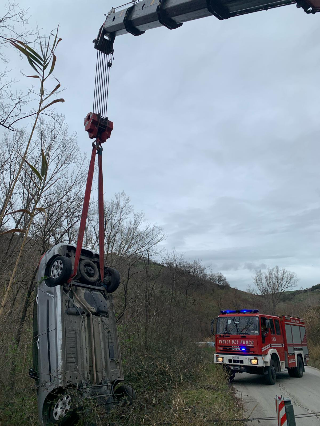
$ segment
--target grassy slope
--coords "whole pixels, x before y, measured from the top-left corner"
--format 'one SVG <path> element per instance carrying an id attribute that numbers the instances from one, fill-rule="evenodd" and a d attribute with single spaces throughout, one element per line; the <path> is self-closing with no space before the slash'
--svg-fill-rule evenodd
<path id="1" fill-rule="evenodd" d="M 190 286 L 186 286 L 190 277 L 182 274 L 173 287 L 170 271 L 158 265 L 151 265 L 146 276 L 143 263 L 135 271 L 134 280 L 130 282 L 129 301 L 126 313 L 119 324 L 119 334 L 123 357 L 126 380 L 133 385 L 139 397 L 133 407 L 119 408 L 109 414 L 108 420 L 99 410 L 94 409 L 96 424 L 106 425 L 110 421 L 114 426 L 129 425 L 193 425 L 198 426 L 207 424 L 232 425 L 232 419 L 243 418 L 243 413 L 224 377 L 223 372 L 212 364 L 213 353 L 208 349 L 198 348 L 193 342 L 210 339 L 210 321 L 219 314 L 220 309 L 257 308 L 267 313 L 263 298 L 235 289 L 196 281 Z M 8 321 L 1 325 L 3 332 L 0 337 L 0 421 L 2 425 L 35 425 L 37 421 L 35 388 L 33 382 L 28 376 L 28 370 L 31 365 L 31 343 L 32 313 L 30 308 L 23 331 L 23 337 L 19 348 L 13 347 L 11 337 L 16 331 L 23 292 L 20 292 Z M 319 337 L 320 333 L 319 308 L 320 290 L 316 288 L 308 291 L 287 292 L 280 307 L 283 313 L 296 314 L 299 307 L 307 323 L 312 365 L 320 367 L 320 356 Z M 115 294 L 116 311 L 120 313 L 123 302 L 123 288 Z"/>
<path id="2" fill-rule="evenodd" d="M 98 425 L 112 424 L 116 426 L 164 425 L 190 425 L 190 418 L 195 426 L 207 424 L 216 419 L 215 425 L 232 425 L 231 420 L 242 418 L 242 413 L 221 369 L 213 365 L 213 352 L 196 346 L 195 342 L 209 335 L 210 319 L 216 315 L 219 309 L 214 302 L 216 295 L 223 299 L 223 290 L 215 288 L 212 295 L 203 285 L 197 290 L 191 287 L 185 292 L 186 277 L 182 275 L 176 283 L 177 288 L 172 288 L 169 273 L 163 269 L 159 277 L 159 268 L 149 268 L 146 276 L 143 264 L 130 283 L 129 300 L 127 310 L 118 327 L 126 381 L 133 386 L 137 394 L 137 400 L 132 407 L 118 408 L 106 417 L 97 407 L 91 406 L 89 412 L 94 414 L 94 422 Z M 0 425 L 37 425 L 37 414 L 36 391 L 34 383 L 28 376 L 28 370 L 32 364 L 31 355 L 32 331 L 32 303 L 29 310 L 23 329 L 21 342 L 18 348 L 13 344 L 13 338 L 16 334 L 24 298 L 23 285 L 12 303 L 10 315 L 0 324 L 2 331 L 0 338 Z M 123 300 L 123 286 L 115 295 L 116 312 L 121 312 Z"/>

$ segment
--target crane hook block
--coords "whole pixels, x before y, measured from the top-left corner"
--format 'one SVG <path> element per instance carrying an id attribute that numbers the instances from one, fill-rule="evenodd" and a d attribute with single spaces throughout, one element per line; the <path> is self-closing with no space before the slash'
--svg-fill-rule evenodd
<path id="1" fill-rule="evenodd" d="M 100 114 L 89 112 L 84 120 L 85 129 L 88 133 L 90 139 L 96 139 L 102 143 L 106 141 L 111 135 L 113 128 L 113 122 L 106 118 L 102 118 Z"/>

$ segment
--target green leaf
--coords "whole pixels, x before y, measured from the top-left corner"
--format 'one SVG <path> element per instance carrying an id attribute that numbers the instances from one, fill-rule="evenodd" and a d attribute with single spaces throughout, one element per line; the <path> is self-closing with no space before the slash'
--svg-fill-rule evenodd
<path id="1" fill-rule="evenodd" d="M 28 45 L 21 41 L 17 40 L 15 40 L 15 42 L 20 44 L 25 47 L 26 51 L 27 50 L 35 56 L 41 61 L 44 59 L 33 49 Z"/>
<path id="2" fill-rule="evenodd" d="M 53 56 L 51 67 L 50 70 L 48 74 L 48 77 L 53 71 L 55 66 L 56 60 L 56 56 L 54 53 Z"/>
<path id="3" fill-rule="evenodd" d="M 41 171 L 41 175 L 43 178 L 46 174 L 48 169 L 48 165 L 46 157 L 44 153 L 43 149 L 41 149 L 42 160 Z"/>
<path id="4" fill-rule="evenodd" d="M 10 43 L 15 47 L 28 58 L 29 58 L 33 61 L 31 62 L 35 62 L 42 66 L 43 64 L 43 59 L 40 58 L 40 61 L 39 58 L 35 56 L 30 52 L 29 52 L 24 48 L 18 44 L 17 44 L 15 40 L 10 40 Z"/>
<path id="5" fill-rule="evenodd" d="M 66 101 L 62 98 L 58 99 L 57 99 L 51 102 L 44 107 L 39 111 L 39 113 L 41 112 L 50 106 L 55 103 L 61 102 L 65 102 Z"/>
<path id="6" fill-rule="evenodd" d="M 41 285 L 39 284 L 49 278 L 48 276 L 45 276 L 41 277 L 41 278 L 38 283 L 38 285 Z"/>
<path id="7" fill-rule="evenodd" d="M 40 44 L 40 48 L 42 53 L 42 57 L 44 57 L 44 52 L 43 47 L 41 42 Z"/>
<path id="8" fill-rule="evenodd" d="M 31 75 L 33 76 L 28 76 L 26 77 L 33 78 L 41 78 L 37 75 Z"/>
<path id="9" fill-rule="evenodd" d="M 27 58 L 29 63 L 33 69 L 37 72 L 39 72 L 36 68 L 34 63 L 28 56 Z"/>
<path id="10" fill-rule="evenodd" d="M 37 176 L 41 181 L 42 179 L 42 177 L 37 169 L 33 166 L 26 160 L 25 161 L 29 166 L 31 169 Z"/>
<path id="11" fill-rule="evenodd" d="M 10 233 L 14 233 L 19 232 L 19 233 L 23 233 L 27 232 L 25 230 L 16 228 L 17 229 L 12 229 L 1 233 L 0 235 L 2 235 Z"/>
<path id="12" fill-rule="evenodd" d="M 54 49 L 56 42 L 58 34 L 58 27 L 56 33 L 55 38 L 53 44 L 53 51 Z"/>

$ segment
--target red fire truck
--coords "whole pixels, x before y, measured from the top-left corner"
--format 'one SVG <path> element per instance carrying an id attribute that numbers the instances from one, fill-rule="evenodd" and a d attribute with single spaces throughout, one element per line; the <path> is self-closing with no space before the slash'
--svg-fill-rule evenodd
<path id="1" fill-rule="evenodd" d="M 276 381 L 276 374 L 287 369 L 290 376 L 295 377 L 302 377 L 309 358 L 305 326 L 304 321 L 298 317 L 265 315 L 256 310 L 243 309 L 243 310 L 223 310 L 217 320 L 217 324 L 215 340 L 216 351 L 214 362 L 223 365 L 232 381 L 237 372 L 244 372 L 264 375 L 268 384 L 273 385 Z"/>

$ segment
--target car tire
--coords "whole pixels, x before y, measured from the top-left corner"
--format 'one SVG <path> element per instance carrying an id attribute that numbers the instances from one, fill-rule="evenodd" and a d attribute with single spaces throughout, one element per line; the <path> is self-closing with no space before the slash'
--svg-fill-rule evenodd
<path id="1" fill-rule="evenodd" d="M 107 291 L 107 293 L 111 293 L 115 292 L 118 288 L 120 284 L 120 276 L 119 272 L 115 269 L 108 267 L 104 267 L 104 272 L 105 276 L 104 277 L 103 284 Z"/>
<path id="2" fill-rule="evenodd" d="M 271 359 L 269 368 L 268 366 L 267 368 L 266 381 L 266 383 L 269 385 L 274 385 L 276 382 L 276 365 L 274 360 L 272 359 Z"/>
<path id="3" fill-rule="evenodd" d="M 98 267 L 95 263 L 88 259 L 81 259 L 79 263 L 79 272 L 81 281 L 88 284 L 96 284 L 99 280 L 100 276 L 99 272 Z"/>
<path id="4" fill-rule="evenodd" d="M 74 425 L 79 419 L 74 406 L 74 397 L 69 393 L 65 390 L 60 391 L 56 391 L 49 395 L 44 404 L 43 411 L 43 422 L 45 426 L 50 426 L 57 425 L 61 426 L 70 425 Z"/>
<path id="5" fill-rule="evenodd" d="M 52 287 L 65 283 L 69 278 L 72 272 L 72 264 L 71 259 L 64 256 L 57 256 L 51 259 L 46 267 L 45 272 L 45 277 L 46 275 L 45 281 L 47 286 Z"/>
<path id="6" fill-rule="evenodd" d="M 119 385 L 114 391 L 114 396 L 117 403 L 122 406 L 132 405 L 136 397 L 135 393 L 132 387 L 127 385 Z"/>

